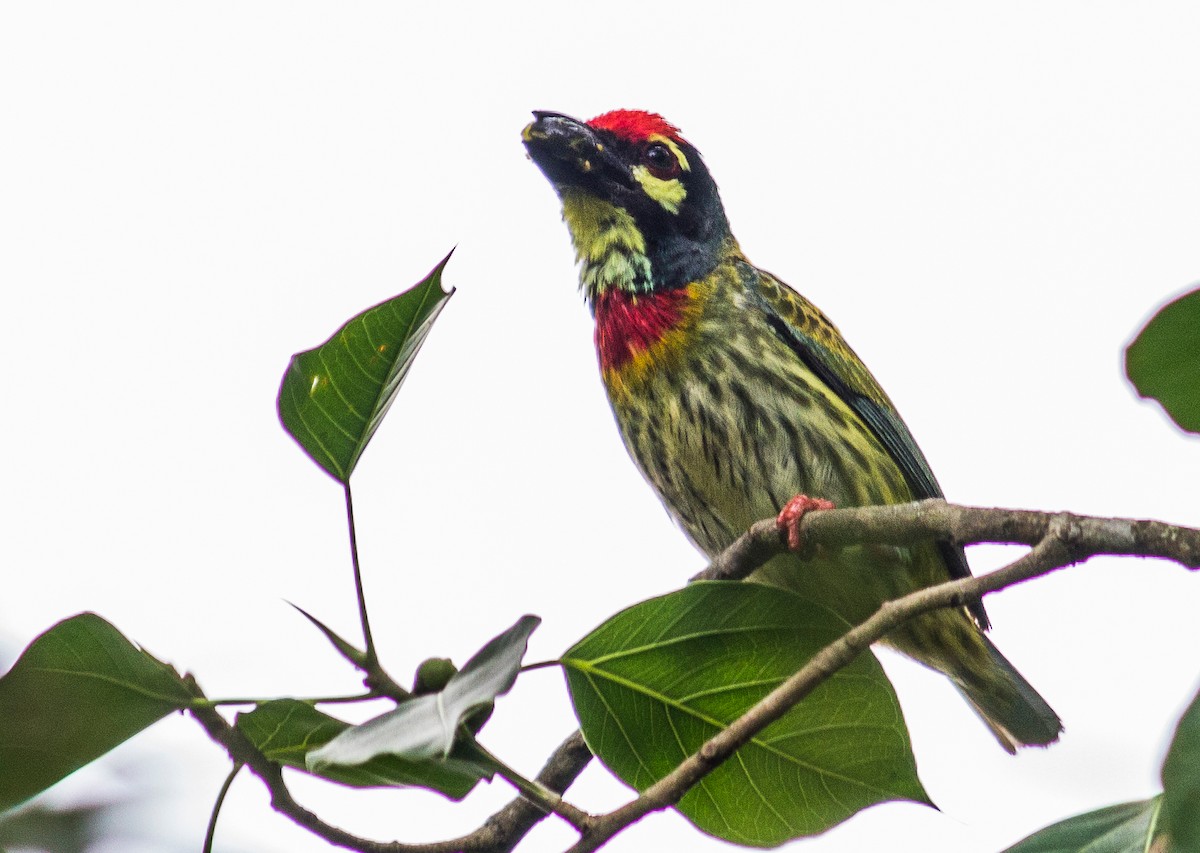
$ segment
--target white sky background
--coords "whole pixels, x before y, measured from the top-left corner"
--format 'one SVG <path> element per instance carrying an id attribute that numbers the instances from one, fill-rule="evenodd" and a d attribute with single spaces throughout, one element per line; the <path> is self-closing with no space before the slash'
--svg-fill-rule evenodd
<path id="1" fill-rule="evenodd" d="M 291 353 L 321 343 L 346 317 L 413 284 L 456 244 L 445 280 L 458 288 L 354 479 L 365 580 L 383 660 L 401 681 L 428 655 L 460 661 L 526 611 L 543 616 L 529 660 L 552 658 L 620 607 L 675 588 L 703 565 L 626 458 L 598 381 L 590 330 L 557 200 L 518 142 L 532 108 L 588 117 L 614 107 L 652 108 L 677 123 L 706 156 L 746 254 L 805 293 L 832 317 L 899 406 L 952 500 L 1196 523 L 1200 445 L 1174 432 L 1154 406 L 1137 402 L 1121 376 L 1122 348 L 1156 305 L 1200 277 L 1200 7 L 1189 3 L 1037 3 L 601 4 L 206 3 L 6 3 L 0 11 L 0 349 L 5 371 L 1 642 L 14 651 L 62 617 L 92 609 L 218 696 L 324 695 L 355 690 L 356 680 L 285 599 L 354 637 L 356 618 L 339 488 L 294 447 L 276 422 L 274 392 Z M 798 850 L 994 851 L 1065 815 L 1154 794 L 1167 731 L 1197 687 L 1200 580 L 1169 564 L 1108 559 L 988 599 L 995 641 L 1065 718 L 1061 745 L 1008 758 L 941 678 L 888 658 L 912 732 L 920 774 L 942 812 L 903 803 L 878 806 Z M 192 720 L 173 716 L 118 751 L 115 764 L 140 768 L 163 793 L 156 835 L 196 847 L 228 761 Z M 472 828 L 512 794 L 498 781 L 458 807 L 425 792 L 353 792 L 298 780 L 296 794 L 328 819 L 367 836 L 431 841 Z M 526 675 L 485 730 L 485 743 L 528 774 L 574 726 L 558 672 Z M 218 850 L 315 851 L 331 849 L 268 810 L 263 786 L 248 776 L 236 782 L 219 829 Z M 652 816 L 609 846 L 609 851 L 728 849 L 671 814 Z M 593 766 L 569 797 L 591 811 L 619 804 L 628 794 Z M 549 820 L 521 850 L 558 851 L 574 836 Z M 99 769 L 70 782 L 79 797 L 118 783 Z M 974 548 L 977 572 L 1014 554 Z"/>

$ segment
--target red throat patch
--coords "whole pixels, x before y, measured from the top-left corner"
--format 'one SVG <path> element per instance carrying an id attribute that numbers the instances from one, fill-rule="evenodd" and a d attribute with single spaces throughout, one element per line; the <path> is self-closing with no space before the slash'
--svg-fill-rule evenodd
<path id="1" fill-rule="evenodd" d="M 678 325 L 684 315 L 690 296 L 688 287 L 654 293 L 633 295 L 621 290 L 608 290 L 600 294 L 595 300 L 595 341 L 602 371 L 618 370 L 662 339 L 665 334 Z"/>
<path id="2" fill-rule="evenodd" d="M 677 142 L 683 141 L 677 128 L 658 114 L 639 110 L 614 110 L 600 115 L 588 121 L 587 124 L 594 129 L 608 131 L 621 138 L 634 142 L 642 141 L 655 134 L 667 137 Z"/>

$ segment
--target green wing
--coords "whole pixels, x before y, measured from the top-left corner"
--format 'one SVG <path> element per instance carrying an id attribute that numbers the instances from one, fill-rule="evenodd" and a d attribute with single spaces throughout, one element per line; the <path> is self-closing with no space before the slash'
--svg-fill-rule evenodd
<path id="1" fill-rule="evenodd" d="M 818 309 L 784 283 L 767 273 L 754 269 L 756 286 L 749 290 L 761 300 L 761 308 L 771 328 L 809 369 L 855 413 L 879 441 L 902 472 L 914 499 L 939 498 L 944 496 L 925 457 L 885 392 L 833 325 Z M 971 574 L 963 548 L 948 542 L 939 542 L 938 546 L 951 577 L 962 578 Z M 969 609 L 983 628 L 988 624 L 982 605 L 977 602 Z"/>

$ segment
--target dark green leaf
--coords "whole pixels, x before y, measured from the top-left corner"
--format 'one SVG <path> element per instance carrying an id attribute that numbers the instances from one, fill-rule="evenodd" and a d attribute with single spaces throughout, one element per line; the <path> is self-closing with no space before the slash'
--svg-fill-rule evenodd
<path id="1" fill-rule="evenodd" d="M 1150 838 L 1155 829 L 1161 803 L 1161 796 L 1153 799 L 1113 806 L 1068 819 L 1045 828 L 1007 849 L 1004 853 L 1145 853 L 1157 849 L 1150 846 Z"/>
<path id="2" fill-rule="evenodd" d="M 653 784 L 800 668 L 820 649 L 851 627 L 833 613 L 785 591 L 751 583 L 697 583 L 669 595 L 647 601 L 619 613 L 567 652 L 563 661 L 574 706 L 589 747 L 619 777 L 640 791 Z M 793 838 L 820 833 L 873 803 L 897 799 L 930 802 L 918 780 L 908 735 L 895 694 L 874 656 L 865 653 L 749 742 L 684 797 L 677 808 L 705 832 L 743 845 L 774 846 Z"/>
<path id="3" fill-rule="evenodd" d="M 338 481 L 346 484 L 361 455 L 390 406 L 432 324 L 453 291 L 443 291 L 440 277 L 449 255 L 420 284 L 394 298 L 374 306 L 351 319 L 320 347 L 294 355 L 284 376 L 276 402 L 282 424 L 309 456 Z"/>
<path id="4" fill-rule="evenodd" d="M 465 719 L 510 689 L 515 681 L 526 649 L 529 636 L 541 621 L 537 616 L 525 615 L 506 631 L 491 640 L 448 680 L 443 690 L 411 698 L 401 703 L 393 710 L 363 724 L 350 729 L 324 747 L 309 754 L 307 763 L 311 769 L 320 769 L 332 764 L 358 764 L 382 755 L 395 755 L 414 760 L 437 758 L 449 755 Z"/>
<path id="5" fill-rule="evenodd" d="M 304 703 L 288 698 L 260 704 L 254 711 L 237 715 L 236 725 L 260 751 L 276 763 L 308 772 L 328 780 L 354 787 L 380 787 L 413 786 L 435 790 L 454 800 L 462 800 L 481 778 L 490 778 L 492 771 L 473 762 L 457 760 L 454 756 L 447 760 L 410 761 L 393 756 L 382 756 L 356 766 L 329 766 L 315 773 L 307 768 L 305 759 L 308 752 L 322 746 L 351 726 Z"/>
<path id="6" fill-rule="evenodd" d="M 175 670 L 132 644 L 113 626 L 95 614 L 84 613 L 62 621 L 34 640 L 0 682 L 0 810 L 6 809 L 49 787 L 75 770 L 97 758 L 171 712 L 189 706 L 193 696 Z"/>
<path id="7" fill-rule="evenodd" d="M 1163 306 L 1126 349 L 1126 373 L 1140 395 L 1157 400 L 1180 427 L 1191 432 L 1200 432 L 1200 290 L 1194 290 Z"/>
<path id="8" fill-rule="evenodd" d="M 1162 778 L 1164 787 L 1163 810 L 1174 843 L 1179 850 L 1200 850 L 1200 694 L 1198 694 L 1180 720 L 1162 768 Z"/>

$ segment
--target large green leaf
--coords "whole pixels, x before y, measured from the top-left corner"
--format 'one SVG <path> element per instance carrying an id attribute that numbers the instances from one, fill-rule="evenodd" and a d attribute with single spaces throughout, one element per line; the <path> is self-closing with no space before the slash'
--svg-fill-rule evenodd
<path id="1" fill-rule="evenodd" d="M 1161 806 L 1161 796 L 1148 800 L 1112 806 L 1065 820 L 1045 828 L 1007 849 L 1003 853 L 1147 853 L 1156 849 L 1151 846 Z M 1159 849 L 1158 853 L 1166 853 L 1166 849 Z M 1181 851 L 1195 848 L 1177 848 Z"/>
<path id="2" fill-rule="evenodd" d="M 1126 372 L 1139 394 L 1159 401 L 1172 419 L 1183 429 L 1200 433 L 1200 290 L 1194 290 L 1163 306 L 1126 349 Z"/>
<path id="3" fill-rule="evenodd" d="M 308 753 L 324 745 L 341 733 L 351 728 L 349 724 L 321 712 L 305 703 L 288 698 L 262 703 L 254 711 L 238 714 L 235 724 L 260 751 L 273 761 L 352 787 L 416 786 L 435 790 L 454 800 L 460 800 L 469 793 L 481 778 L 490 778 L 491 770 L 469 761 L 460 761 L 452 756 L 446 760 L 413 761 L 391 756 L 382 756 L 362 764 L 351 766 L 327 766 L 318 771 L 309 771 L 305 760 Z"/>
<path id="4" fill-rule="evenodd" d="M 283 378 L 277 400 L 278 413 L 285 428 L 312 459 L 339 482 L 347 483 L 360 457 L 383 418 L 437 315 L 453 293 L 442 289 L 441 276 L 449 255 L 419 285 L 352 318 L 320 347 L 294 355 Z"/>
<path id="5" fill-rule="evenodd" d="M 1162 768 L 1162 778 L 1164 787 L 1163 809 L 1175 849 L 1186 851 L 1200 850 L 1200 694 L 1198 694 L 1180 720 Z"/>
<path id="6" fill-rule="evenodd" d="M 567 652 L 563 661 L 574 705 L 588 746 L 620 778 L 640 791 L 658 780 L 801 667 L 820 649 L 851 627 L 833 613 L 785 591 L 751 583 L 697 583 L 675 593 L 640 603 L 615 616 Z M 896 696 L 877 661 L 868 652 L 843 669 L 721 765 L 682 799 L 677 808 L 705 832 L 745 845 L 774 846 L 797 837 L 820 833 L 873 803 L 897 799 L 930 802 L 917 777 L 909 737 Z"/>
<path id="7" fill-rule="evenodd" d="M 84 613 L 62 621 L 34 640 L 0 682 L 0 811 L 25 800 L 97 758 L 161 718 L 190 704 L 193 696 L 174 669 L 133 645 L 114 626 L 95 614 Z"/>
<path id="8" fill-rule="evenodd" d="M 384 755 L 394 755 L 410 760 L 443 759 L 450 755 L 462 725 L 473 713 L 489 707 L 495 698 L 511 689 L 518 674 L 530 635 L 541 621 L 538 616 L 525 615 L 511 627 L 489 641 L 458 671 L 451 675 L 439 691 L 409 698 L 387 713 L 350 729 L 308 755 L 307 762 L 310 769 L 321 770 L 331 765 L 357 765 Z"/>

